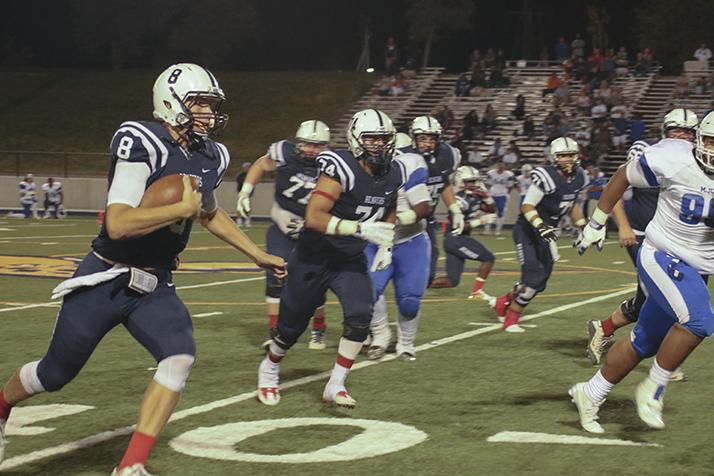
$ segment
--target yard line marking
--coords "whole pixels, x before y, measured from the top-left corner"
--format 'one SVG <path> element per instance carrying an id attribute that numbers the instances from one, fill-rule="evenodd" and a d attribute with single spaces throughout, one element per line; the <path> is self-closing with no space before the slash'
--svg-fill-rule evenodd
<path id="1" fill-rule="evenodd" d="M 477 326 L 490 326 L 495 324 L 492 322 L 469 322 L 468 325 Z M 521 327 L 528 328 L 536 328 L 539 327 L 535 324 L 521 324 Z"/>
<path id="2" fill-rule="evenodd" d="M 57 242 L 41 242 L 40 245 L 45 246 L 51 245 L 55 245 L 60 244 Z"/>
<path id="3" fill-rule="evenodd" d="M 247 278 L 225 281 L 221 281 L 209 283 L 200 284 L 196 285 L 180 286 L 176 287 L 177 290 L 192 289 L 207 287 L 229 284 L 245 282 L 263 280 L 265 279 L 265 275 L 260 277 Z"/>
<path id="4" fill-rule="evenodd" d="M 511 250 L 513 251 L 507 251 L 495 252 L 492 254 L 497 255 L 503 255 L 516 254 L 516 250 Z M 571 249 L 574 247 L 571 245 L 561 245 L 563 246 L 558 246 L 558 249 Z M 607 241 L 602 244 L 606 245 L 615 244 L 619 244 L 619 242 L 617 241 Z M 445 260 L 445 256 L 444 258 L 443 256 L 438 258 L 438 260 Z"/>
<path id="5" fill-rule="evenodd" d="M 45 236 L 42 237 L 46 238 L 54 239 L 63 238 L 93 238 L 97 236 L 95 233 L 91 235 L 67 235 Z M 43 238 L 34 234 L 33 236 L 24 236 L 18 237 L 12 236 L 10 237 L 6 236 L 0 237 L 0 239 L 5 240 L 19 240 L 26 239 Z"/>
<path id="6" fill-rule="evenodd" d="M 103 432 L 70 442 L 16 456 L 5 460 L 0 466 L 0 471 L 14 468 L 50 457 L 64 454 L 96 445 L 120 436 L 128 435 L 133 431 L 133 425 L 121 428 Z M 244 393 L 182 410 L 174 413 L 168 422 L 181 420 L 188 417 L 204 413 L 248 400 L 256 399 L 257 390 L 253 390 Z M 546 316 L 602 301 L 631 292 L 631 288 L 598 296 L 585 300 L 563 305 L 528 316 L 521 317 L 521 322 Z M 496 323 L 492 325 L 435 340 L 421 345 L 416 348 L 417 352 L 424 351 L 454 342 L 501 329 L 502 324 Z M 328 378 L 332 374 L 330 370 L 300 378 L 280 384 L 280 389 L 284 390 Z M 397 355 L 389 354 L 379 360 L 367 360 L 361 361 L 352 366 L 352 371 L 395 360 Z"/>
<path id="7" fill-rule="evenodd" d="M 40 303 L 20 306 L 16 307 L 0 309 L 0 312 L 4 312 L 21 310 L 40 307 L 59 307 L 61 303 L 57 302 L 50 302 L 46 303 Z"/>
<path id="8" fill-rule="evenodd" d="M 214 312 L 209 312 L 197 314 L 196 314 L 191 317 L 207 317 L 217 315 L 221 315 L 225 313 L 220 311 L 216 311 Z"/>
<path id="9" fill-rule="evenodd" d="M 540 443 L 563 444 L 598 445 L 638 446 L 661 447 L 656 443 L 646 443 L 627 440 L 599 438 L 574 435 L 551 434 L 545 433 L 533 432 L 503 431 L 491 436 L 487 438 L 486 442 L 515 443 Z"/>

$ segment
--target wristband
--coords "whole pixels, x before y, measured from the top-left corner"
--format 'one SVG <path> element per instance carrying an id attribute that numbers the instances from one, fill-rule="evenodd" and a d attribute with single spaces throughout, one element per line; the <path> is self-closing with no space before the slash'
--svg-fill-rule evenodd
<path id="1" fill-rule="evenodd" d="M 608 214 L 603 211 L 597 206 L 590 218 L 590 226 L 595 229 L 598 230 L 602 229 L 605 225 L 608 218 Z"/>
<path id="2" fill-rule="evenodd" d="M 254 190 L 254 186 L 248 182 L 244 182 L 241 189 L 240 194 L 251 195 L 252 191 Z"/>
<path id="3" fill-rule="evenodd" d="M 580 227 L 580 228 L 584 227 L 587 223 L 585 219 L 583 218 L 581 218 L 574 222 L 574 225 Z"/>
<path id="4" fill-rule="evenodd" d="M 350 236 L 354 235 L 358 232 L 359 226 L 358 222 L 350 220 L 344 220 L 334 216 L 332 216 L 327 225 L 326 229 L 325 234 L 329 235 L 333 235 Z"/>
<path id="5" fill-rule="evenodd" d="M 539 217 L 538 217 L 530 223 L 535 228 L 540 228 L 543 224 L 543 220 Z"/>
<path id="6" fill-rule="evenodd" d="M 410 225 L 416 223 L 417 219 L 417 213 L 412 209 L 407 210 L 397 214 L 397 220 L 399 224 L 406 225 Z"/>
<path id="7" fill-rule="evenodd" d="M 483 224 L 481 218 L 477 218 L 469 221 L 469 225 L 471 228 L 475 228 Z"/>
<path id="8" fill-rule="evenodd" d="M 540 218 L 538 212 L 535 210 L 531 210 L 525 213 L 524 212 L 524 217 L 528 222 L 532 222 L 534 217 Z"/>
<path id="9" fill-rule="evenodd" d="M 455 202 L 450 205 L 449 204 L 448 210 L 454 215 L 459 214 L 463 214 L 463 213 L 458 203 Z"/>

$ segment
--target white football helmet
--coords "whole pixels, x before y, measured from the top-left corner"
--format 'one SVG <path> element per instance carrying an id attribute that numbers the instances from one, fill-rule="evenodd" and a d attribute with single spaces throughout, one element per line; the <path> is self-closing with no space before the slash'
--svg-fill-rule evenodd
<path id="1" fill-rule="evenodd" d="M 153 86 L 153 117 L 179 128 L 184 129 L 193 143 L 201 143 L 205 138 L 218 135 L 225 127 L 228 120 L 228 114 L 218 112 L 226 98 L 214 75 L 204 67 L 189 63 L 181 63 L 171 66 L 159 75 Z M 199 101 L 207 102 L 211 105 L 212 113 L 192 113 L 190 108 Z"/>
<path id="2" fill-rule="evenodd" d="M 455 185 L 459 190 L 464 190 L 469 196 L 485 189 L 483 184 L 484 180 L 479 171 L 475 167 L 468 165 L 461 165 L 456 171 L 454 179 Z"/>
<path id="3" fill-rule="evenodd" d="M 418 135 L 431 135 L 436 137 L 436 147 L 438 147 L 442 134 L 442 126 L 435 118 L 428 116 L 418 116 L 411 123 L 409 131 L 411 137 L 415 148 L 417 148 L 421 154 L 430 155 L 435 151 L 433 150 L 420 150 L 416 139 Z"/>
<path id="4" fill-rule="evenodd" d="M 695 133 L 699 123 L 696 113 L 688 109 L 680 108 L 675 108 L 667 113 L 663 118 L 662 129 L 662 138 L 668 138 L 668 131 L 675 128 L 689 130 L 693 133 Z"/>
<path id="5" fill-rule="evenodd" d="M 696 138 L 695 157 L 706 173 L 710 174 L 714 173 L 714 112 L 709 112 L 702 120 L 696 132 Z"/>
<path id="6" fill-rule="evenodd" d="M 527 176 L 529 176 L 533 170 L 533 166 L 529 164 L 524 164 L 521 168 L 521 174 Z"/>
<path id="7" fill-rule="evenodd" d="M 550 160 L 560 171 L 567 175 L 571 175 L 580 163 L 579 145 L 576 141 L 568 137 L 558 137 L 551 142 L 549 152 L 550 150 Z"/>
<path id="8" fill-rule="evenodd" d="M 295 135 L 296 143 L 296 153 L 300 159 L 309 160 L 316 158 L 319 153 L 324 150 L 330 140 L 330 129 L 324 122 L 317 120 L 309 120 L 301 123 Z M 317 147 L 303 147 L 306 143 Z"/>
<path id="9" fill-rule="evenodd" d="M 388 164 L 392 157 L 395 145 L 396 130 L 391 119 L 384 113 L 376 109 L 365 109 L 354 114 L 348 126 L 346 133 L 349 150 L 357 159 L 362 159 L 376 167 L 378 172 Z"/>
<path id="10" fill-rule="evenodd" d="M 395 149 L 400 149 L 412 146 L 412 141 L 411 137 L 407 134 L 399 131 L 396 135 L 395 144 Z"/>

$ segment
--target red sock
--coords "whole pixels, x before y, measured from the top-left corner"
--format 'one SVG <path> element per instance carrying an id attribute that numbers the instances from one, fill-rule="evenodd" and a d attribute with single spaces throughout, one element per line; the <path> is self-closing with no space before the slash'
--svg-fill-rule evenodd
<path id="1" fill-rule="evenodd" d="M 319 315 L 315 315 L 313 318 L 313 329 L 317 329 L 324 330 L 326 327 L 325 317 L 324 313 Z"/>
<path id="2" fill-rule="evenodd" d="M 279 316 L 276 314 L 269 314 L 269 329 L 273 329 L 273 328 L 277 327 L 278 321 Z"/>
<path id="3" fill-rule="evenodd" d="M 510 308 L 503 324 L 503 329 L 505 329 L 513 325 L 518 324 L 520 317 L 521 313 L 520 311 L 516 311 Z"/>
<path id="4" fill-rule="evenodd" d="M 6 400 L 4 395 L 4 391 L 0 390 L 0 420 L 7 420 L 9 416 L 10 412 L 14 405 L 9 404 Z"/>
<path id="5" fill-rule="evenodd" d="M 118 467 L 118 469 L 131 466 L 138 463 L 145 465 L 149 455 L 153 448 L 156 442 L 156 438 L 134 430 L 127 449 L 121 462 Z"/>
<path id="6" fill-rule="evenodd" d="M 485 279 L 481 278 L 476 278 L 473 285 L 471 292 L 471 294 L 477 294 L 483 287 L 485 283 Z"/>
<path id="7" fill-rule="evenodd" d="M 268 357 L 270 361 L 276 364 L 281 362 L 281 361 L 284 356 L 279 356 L 270 351 L 268 351 Z"/>
<path id="8" fill-rule="evenodd" d="M 351 360 L 345 357 L 338 353 L 337 355 L 336 362 L 339 365 L 348 369 L 349 369 L 353 366 L 354 360 Z"/>
<path id="9" fill-rule="evenodd" d="M 605 337 L 609 337 L 613 335 L 616 329 L 614 322 L 612 320 L 612 316 L 611 316 L 606 319 L 601 321 L 600 320 Z"/>

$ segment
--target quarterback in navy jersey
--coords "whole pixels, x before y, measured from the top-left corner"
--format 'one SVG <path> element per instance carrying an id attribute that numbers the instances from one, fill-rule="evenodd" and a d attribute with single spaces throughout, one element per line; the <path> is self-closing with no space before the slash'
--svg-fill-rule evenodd
<path id="1" fill-rule="evenodd" d="M 322 397 L 324 402 L 350 408 L 357 404 L 345 389 L 345 379 L 368 334 L 374 303 L 373 287 L 364 250 L 368 240 L 380 246 L 375 255 L 372 270 L 384 270 L 391 262 L 391 250 L 393 241 L 397 194 L 406 181 L 406 168 L 397 160 L 392 160 L 396 132 L 390 118 L 379 110 L 367 109 L 355 114 L 348 125 L 347 136 L 349 150 L 325 151 L 317 157 L 320 177 L 307 205 L 304 228 L 289 258 L 290 274 L 282 289 L 277 332 L 269 346 L 268 354 L 258 368 L 258 398 L 263 404 L 274 405 L 280 401 L 279 378 L 280 361 L 304 331 L 316 308 L 322 303 L 325 292 L 330 288 L 338 297 L 344 313 L 343 333 L 339 342 L 337 360 Z"/>
<path id="2" fill-rule="evenodd" d="M 532 173 L 532 182 L 521 207 L 521 212 L 513 229 L 513 236 L 521 268 L 521 278 L 512 291 L 496 299 L 495 308 L 498 316 L 503 319 L 503 329 L 508 332 L 524 332 L 518 323 L 523 310 L 537 294 L 544 291 L 553 269 L 553 263 L 559 259 L 556 243 L 558 236 L 558 224 L 565 215 L 569 214 L 574 224 L 582 229 L 586 223 L 580 206 L 573 206 L 579 194 L 588 184 L 587 174 L 579 165 L 579 146 L 574 140 L 566 137 L 560 137 L 553 140 L 550 145 L 551 165 L 536 168 Z"/>
<path id="3" fill-rule="evenodd" d="M 472 286 L 470 298 L 479 297 L 487 300 L 494 299 L 483 291 L 483 287 L 495 261 L 495 256 L 487 247 L 477 240 L 470 236 L 472 230 L 479 226 L 492 223 L 496 220 L 494 200 L 489 194 L 482 177 L 477 169 L 468 165 L 461 165 L 457 171 L 455 177 L 455 184 L 459 190 L 456 194 L 457 201 L 466 219 L 466 225 L 461 235 L 454 235 L 453 230 L 453 222 L 450 215 L 449 225 L 444 236 L 444 248 L 446 252 L 446 275 L 436 277 L 432 284 L 432 288 L 458 287 L 466 259 L 480 261 L 480 265 L 477 277 Z"/>
<path id="4" fill-rule="evenodd" d="M 275 172 L 275 200 L 271 209 L 272 222 L 267 231 L 266 243 L 268 253 L 287 259 L 294 246 L 300 230 L 303 225 L 308 200 L 316 185 L 319 173 L 315 158 L 325 150 L 330 140 L 330 131 L 326 124 L 317 120 L 307 120 L 300 125 L 295 135 L 295 141 L 281 140 L 270 145 L 266 154 L 258 159 L 249 169 L 238 197 L 237 212 L 241 217 L 248 218 L 251 208 L 250 198 L 255 186 L 265 172 Z M 275 274 L 269 268 L 266 272 L 266 300 L 268 307 L 268 329 L 272 336 L 277 326 L 282 280 L 276 278 Z M 311 338 L 308 348 L 320 351 L 326 347 L 325 340 L 326 329 L 324 301 L 317 309 L 315 313 Z M 268 346 L 270 341 L 266 341 L 263 346 Z"/>
<path id="5" fill-rule="evenodd" d="M 464 228 L 464 217 L 459 206 L 456 202 L 455 192 L 453 187 L 452 178 L 461 162 L 461 155 L 459 150 L 441 141 L 442 127 L 435 118 L 428 116 L 419 116 L 412 121 L 409 132 L 412 139 L 412 146 L 402 149 L 403 152 L 415 152 L 422 155 L 427 165 L 429 174 L 427 184 L 431 197 L 432 214 L 429 218 L 427 224 L 427 231 L 431 245 L 431 256 L 429 276 L 430 285 L 435 277 L 439 253 L 437 237 L 439 225 L 433 214 L 441 197 L 444 201 L 451 215 L 459 235 Z"/>
<path id="6" fill-rule="evenodd" d="M 249 256 L 257 264 L 284 274 L 284 261 L 260 250 L 216 203 L 214 189 L 219 185 L 229 163 L 229 155 L 225 146 L 210 139 L 225 126 L 227 115 L 218 112 L 225 97 L 212 73 L 199 65 L 182 63 L 170 67 L 159 76 L 153 87 L 154 117 L 161 122 L 130 121 L 122 124 L 111 141 L 112 160 L 109 173 L 109 188 L 105 220 L 90 252 L 80 264 L 73 278 L 63 282 L 53 290 L 53 297 L 63 297 L 48 351 L 41 360 L 27 363 L 11 378 L 0 392 L 0 460 L 2 456 L 3 431 L 12 406 L 38 393 L 57 391 L 74 379 L 105 334 L 120 324 L 151 353 L 158 363 L 156 372 L 144 395 L 137 425 L 124 456 L 113 474 L 120 475 L 148 474 L 144 467 L 150 451 L 177 404 L 195 358 L 195 344 L 189 312 L 177 295 L 170 272 L 176 268 L 178 254 L 186 247 L 193 220 L 197 218 L 207 230 Z M 145 190 L 158 179 L 175 174 L 183 175 L 184 192 L 180 202 L 151 208 L 139 206 Z M 197 180 L 198 190 L 193 191 L 189 176 Z"/>
<path id="7" fill-rule="evenodd" d="M 632 187 L 632 203 L 628 211 L 620 200 L 613 209 L 613 216 L 618 226 L 619 241 L 621 246 L 625 246 L 634 265 L 637 265 L 637 255 L 645 236 L 645 229 L 656 213 L 659 194 L 659 188 L 644 188 Z M 603 352 L 617 329 L 636 321 L 646 298 L 638 277 L 638 286 L 635 296 L 624 301 L 605 319 L 598 321 L 587 321 L 587 328 L 589 337 L 586 352 L 589 359 L 595 365 L 600 364 Z M 693 142 L 699 122 L 696 113 L 688 109 L 676 108 L 667 113 L 663 118 L 662 129 L 662 139 L 677 139 Z M 627 163 L 637 161 L 650 144 L 643 141 L 636 141 L 628 150 Z M 673 380 L 683 380 L 687 378 L 679 368 L 673 376 Z"/>

